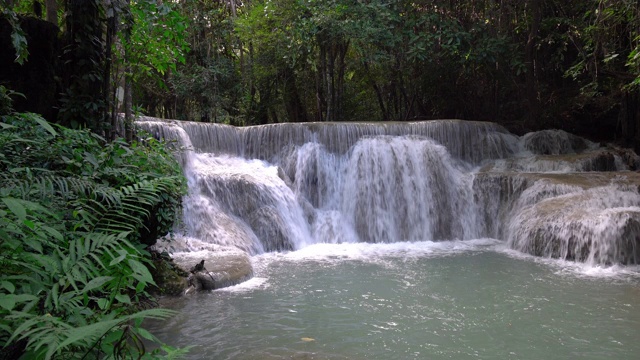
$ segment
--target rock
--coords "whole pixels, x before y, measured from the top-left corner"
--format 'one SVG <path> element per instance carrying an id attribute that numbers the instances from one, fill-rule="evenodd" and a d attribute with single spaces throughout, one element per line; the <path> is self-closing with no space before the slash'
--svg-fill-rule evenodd
<path id="1" fill-rule="evenodd" d="M 253 275 L 253 270 L 249 256 L 243 251 L 233 248 L 227 248 L 217 251 L 202 251 L 187 253 L 174 254 L 174 260 L 182 268 L 189 268 L 200 259 L 207 265 L 200 270 L 194 269 L 195 271 L 189 276 L 188 283 L 196 290 L 212 290 L 235 285 L 250 279 Z"/>
<path id="2" fill-rule="evenodd" d="M 640 260 L 640 173 L 634 172 L 552 173 L 539 173 L 487 172 L 477 174 L 474 180 L 474 200 L 478 208 L 478 225 L 487 236 L 506 240 L 511 248 L 537 256 L 552 257 L 598 264 L 637 264 Z"/>
<path id="3" fill-rule="evenodd" d="M 190 271 L 190 273 L 200 272 L 205 271 L 204 264 L 205 260 L 201 260 L 201 262 L 195 265 Z"/>
<path id="4" fill-rule="evenodd" d="M 630 192 L 612 191 L 601 189 L 594 189 L 586 191 L 547 199 L 524 209 L 512 220 L 508 234 L 510 248 L 537 256 L 558 258 L 590 263 L 596 265 L 625 264 L 640 264 L 640 200 L 640 195 Z M 606 198 L 602 199 L 603 191 L 607 191 Z"/>
<path id="5" fill-rule="evenodd" d="M 176 265 L 169 256 L 159 252 L 151 251 L 154 267 L 149 269 L 157 286 L 155 291 L 159 295 L 168 295 L 177 296 L 182 294 L 188 286 L 186 277 L 187 273 L 185 272 Z"/>
<path id="6" fill-rule="evenodd" d="M 288 251 L 293 250 L 293 245 L 287 234 L 287 228 L 283 219 L 274 206 L 266 206 L 257 210 L 249 216 L 247 220 L 249 225 L 253 230 L 256 236 L 261 240 L 265 252 L 280 251 Z"/>
<path id="7" fill-rule="evenodd" d="M 522 138 L 524 148 L 535 154 L 546 155 L 556 155 L 563 154 L 578 153 L 595 146 L 596 145 L 585 139 L 561 130 L 542 130 L 525 134 Z"/>
<path id="8" fill-rule="evenodd" d="M 543 172 L 603 172 L 628 170 L 629 168 L 624 159 L 616 153 L 610 150 L 604 149 L 597 149 L 599 150 L 585 152 L 577 154 L 549 155 L 540 155 L 525 157 L 510 158 L 493 162 L 485 165 L 481 170 L 483 172 L 532 172 L 536 173 Z"/>

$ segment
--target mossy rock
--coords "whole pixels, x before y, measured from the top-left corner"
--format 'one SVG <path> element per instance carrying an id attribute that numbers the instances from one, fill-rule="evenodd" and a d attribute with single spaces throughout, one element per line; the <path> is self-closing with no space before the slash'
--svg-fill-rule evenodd
<path id="1" fill-rule="evenodd" d="M 158 295 L 166 295 L 177 296 L 182 295 L 188 286 L 186 278 L 189 275 L 185 271 L 178 267 L 168 255 L 155 252 L 152 252 L 152 259 L 154 267 L 149 269 L 157 286 L 152 292 L 154 292 Z"/>

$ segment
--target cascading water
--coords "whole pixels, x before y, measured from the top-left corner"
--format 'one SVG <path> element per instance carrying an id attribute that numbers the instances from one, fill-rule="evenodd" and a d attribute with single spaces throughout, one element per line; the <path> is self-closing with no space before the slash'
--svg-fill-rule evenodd
<path id="1" fill-rule="evenodd" d="M 296 250 L 315 243 L 389 243 L 437 240 L 464 240 L 488 237 L 505 240 L 511 248 L 536 255 L 576 260 L 595 264 L 636 263 L 640 262 L 640 177 L 625 165 L 629 160 L 618 153 L 561 131 L 543 131 L 518 138 L 496 124 L 448 120 L 408 123 L 340 123 L 278 124 L 240 128 L 225 125 L 163 121 L 147 118 L 138 122 L 139 126 L 157 136 L 176 141 L 184 148 L 180 158 L 189 182 L 189 193 L 184 202 L 184 235 L 203 243 L 234 246 L 251 254 L 284 250 Z"/>

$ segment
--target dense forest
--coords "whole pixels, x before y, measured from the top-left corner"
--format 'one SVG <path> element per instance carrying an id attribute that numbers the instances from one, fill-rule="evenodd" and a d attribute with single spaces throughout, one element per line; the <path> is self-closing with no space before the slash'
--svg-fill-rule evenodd
<path id="1" fill-rule="evenodd" d="M 342 1 L 257 0 L 247 1 L 132 1 L 128 0 L 54 1 L 5 1 L 4 18 L 9 20 L 12 41 L 18 53 L 3 55 L 3 65 L 32 52 L 32 58 L 20 66 L 29 66 L 35 52 L 46 53 L 49 76 L 38 76 L 43 91 L 51 95 L 46 117 L 71 126 L 84 125 L 103 132 L 112 130 L 116 112 L 137 113 L 167 118 L 246 125 L 282 122 L 383 120 L 400 121 L 445 118 L 496 121 L 517 132 L 553 127 L 575 132 L 601 140 L 616 140 L 627 145 L 638 146 L 638 88 L 640 69 L 640 4 L 630 0 L 514 0 Z M 0 82 L 10 82 L 22 69 L 17 64 L 11 72 L 0 75 Z M 34 23 L 32 17 L 43 17 L 59 27 L 48 29 Z M 5 23 L 3 46 L 10 45 Z M 13 89 L 28 95 L 27 87 Z"/>

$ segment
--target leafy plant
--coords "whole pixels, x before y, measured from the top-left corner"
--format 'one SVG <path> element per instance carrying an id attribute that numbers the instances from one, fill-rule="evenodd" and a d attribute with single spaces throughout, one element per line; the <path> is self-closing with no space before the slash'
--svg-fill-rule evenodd
<path id="1" fill-rule="evenodd" d="M 175 208 L 184 192 L 184 181 L 177 164 L 161 143 L 150 139 L 129 146 L 121 140 L 105 145 L 100 137 L 87 131 L 72 130 L 48 123 L 36 114 L 12 114 L 2 117 L 0 136 L 0 265 L 3 270 L 0 276 L 0 338 L 6 352 L 11 351 L 30 359 L 71 358 L 100 358 L 104 356 L 118 359 L 149 358 L 163 352 L 177 356 L 181 351 L 165 346 L 151 353 L 146 352 L 143 340 L 158 341 L 140 325 L 144 318 L 165 318 L 171 315 L 171 311 L 160 309 L 143 309 L 153 302 L 146 289 L 155 284 L 147 267 L 152 263 L 138 235 L 158 209 L 164 209 L 161 225 L 164 232 L 175 215 Z"/>

